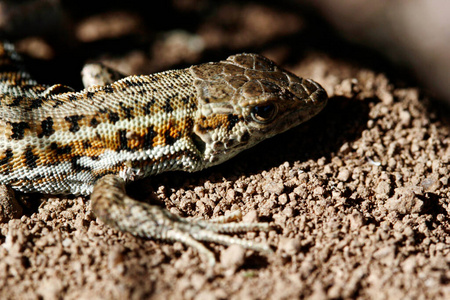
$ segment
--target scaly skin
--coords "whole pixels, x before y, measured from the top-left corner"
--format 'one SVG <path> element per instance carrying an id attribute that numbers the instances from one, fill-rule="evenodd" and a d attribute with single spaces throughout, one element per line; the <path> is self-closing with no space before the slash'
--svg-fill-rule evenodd
<path id="1" fill-rule="evenodd" d="M 24 69 L 11 44 L 3 43 L 0 47 L 0 183 L 22 192 L 38 192 L 48 194 L 91 194 L 92 209 L 101 220 L 123 231 L 149 238 L 180 241 L 195 248 L 207 256 L 210 264 L 214 264 L 214 255 L 197 241 L 212 241 L 224 244 L 238 244 L 257 251 L 270 252 L 269 246 L 218 234 L 222 232 L 269 230 L 266 223 L 217 223 L 213 221 L 191 221 L 172 215 L 165 209 L 136 201 L 127 196 L 124 189 L 125 182 L 167 171 L 180 170 L 194 172 L 223 162 L 263 140 L 298 125 L 318 113 L 326 105 L 327 95 L 323 88 L 312 80 L 302 79 L 276 66 L 272 61 L 255 54 L 238 54 L 220 62 L 203 64 L 180 70 L 173 70 L 150 75 L 130 76 L 113 82 L 109 79 L 90 79 L 95 84 L 79 92 L 63 85 L 43 86 L 34 81 Z M 107 72 L 103 67 L 97 73 Z"/>

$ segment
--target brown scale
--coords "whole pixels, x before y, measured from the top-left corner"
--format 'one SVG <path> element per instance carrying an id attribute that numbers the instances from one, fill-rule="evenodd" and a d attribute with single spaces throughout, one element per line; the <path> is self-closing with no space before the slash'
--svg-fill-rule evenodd
<path id="1" fill-rule="evenodd" d="M 208 131 L 217 129 L 222 127 L 223 128 L 227 128 L 231 125 L 229 115 L 221 114 L 216 114 L 200 118 L 196 120 L 197 129 L 200 133 L 204 133 Z"/>

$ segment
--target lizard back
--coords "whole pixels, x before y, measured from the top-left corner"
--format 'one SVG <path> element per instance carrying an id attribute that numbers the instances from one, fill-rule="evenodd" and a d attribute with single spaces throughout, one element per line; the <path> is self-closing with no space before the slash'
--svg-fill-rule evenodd
<path id="1" fill-rule="evenodd" d="M 0 182 L 24 192 L 89 194 L 96 179 L 106 174 L 121 174 L 123 178 L 132 179 L 171 169 L 194 169 L 199 156 L 190 138 L 193 127 L 193 115 L 197 108 L 193 78 L 187 70 L 174 70 L 151 75 L 130 76 L 117 81 L 109 85 L 89 87 L 79 92 L 73 92 L 70 88 L 59 85 L 47 86 L 37 84 L 20 66 L 20 58 L 4 44 L 0 54 L 1 97 L 0 108 Z"/>

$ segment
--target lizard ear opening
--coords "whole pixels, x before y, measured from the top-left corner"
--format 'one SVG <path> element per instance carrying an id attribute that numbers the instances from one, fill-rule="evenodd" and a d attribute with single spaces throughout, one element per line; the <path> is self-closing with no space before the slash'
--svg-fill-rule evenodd
<path id="1" fill-rule="evenodd" d="M 196 148 L 197 148 L 199 152 L 204 153 L 206 148 L 206 144 L 197 134 L 193 133 L 192 136 L 192 141 Z"/>
<path id="2" fill-rule="evenodd" d="M 261 124 L 265 124 L 270 122 L 274 119 L 277 114 L 278 110 L 277 106 L 273 103 L 269 103 L 267 104 L 254 106 L 251 111 L 251 115 L 254 121 Z"/>

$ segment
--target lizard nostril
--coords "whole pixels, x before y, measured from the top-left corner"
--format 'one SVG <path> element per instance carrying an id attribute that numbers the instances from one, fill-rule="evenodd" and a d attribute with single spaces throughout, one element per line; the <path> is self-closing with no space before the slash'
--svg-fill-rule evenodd
<path id="1" fill-rule="evenodd" d="M 313 94 L 319 87 L 313 80 L 309 79 L 303 79 L 302 84 L 302 86 L 306 89 L 309 94 Z"/>
<path id="2" fill-rule="evenodd" d="M 314 81 L 310 79 L 300 79 L 300 82 L 292 82 L 290 85 L 289 90 L 298 98 L 302 100 L 308 100 L 315 102 L 321 103 L 327 100 L 328 96 L 325 90 L 319 84 Z"/>
<path id="3" fill-rule="evenodd" d="M 299 83 L 292 83 L 289 88 L 289 89 L 294 95 L 300 99 L 304 99 L 308 98 L 310 94 L 305 88 L 303 84 Z"/>
<path id="4" fill-rule="evenodd" d="M 308 96 L 307 97 L 311 99 L 314 102 L 322 102 L 327 100 L 328 98 L 326 91 L 319 84 L 314 81 L 310 79 L 303 79 L 301 85 L 305 90 Z"/>

